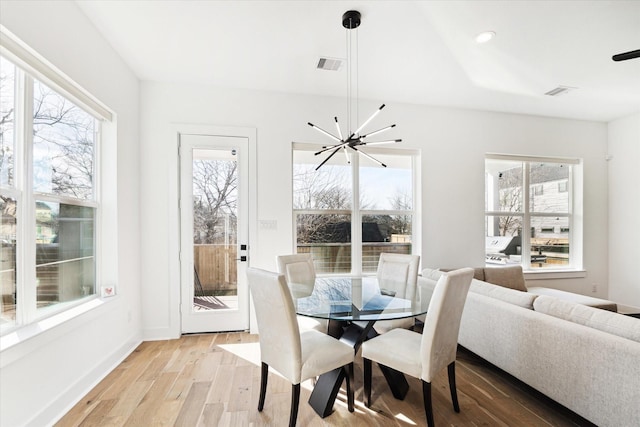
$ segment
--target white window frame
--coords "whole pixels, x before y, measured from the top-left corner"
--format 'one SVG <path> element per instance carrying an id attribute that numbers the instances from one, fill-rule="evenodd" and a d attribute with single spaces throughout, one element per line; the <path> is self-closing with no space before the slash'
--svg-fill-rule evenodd
<path id="1" fill-rule="evenodd" d="M 94 302 L 100 298 L 103 281 L 103 211 L 101 203 L 102 175 L 102 128 L 104 124 L 112 125 L 115 116 L 108 108 L 0 24 L 0 54 L 16 66 L 16 103 L 14 128 L 15 140 L 14 170 L 21 172 L 15 174 L 13 187 L 3 187 L 1 191 L 17 201 L 16 256 L 16 269 L 18 276 L 16 283 L 17 302 L 15 323 L 0 328 L 3 349 L 44 331 L 59 323 L 47 321 L 46 326 L 38 323 L 64 312 L 58 322 L 64 322 L 97 306 Z M 94 145 L 93 199 L 87 200 L 33 191 L 32 138 L 32 91 L 35 78 L 94 117 L 97 123 Z M 95 288 L 93 294 L 67 302 L 62 302 L 38 309 L 36 303 L 35 245 L 27 242 L 35 242 L 35 200 L 95 208 L 94 226 Z M 21 330 L 26 330 L 19 336 L 15 335 Z"/>
<path id="2" fill-rule="evenodd" d="M 485 222 L 488 217 L 503 216 L 507 214 L 513 216 L 520 216 L 522 220 L 521 260 L 520 264 L 529 278 L 542 279 L 557 277 L 584 277 L 583 260 L 583 164 L 582 159 L 569 158 L 532 156 L 486 153 L 485 160 L 498 160 L 522 162 L 524 164 L 522 188 L 523 200 L 522 212 L 510 212 L 485 210 Z M 569 239 L 569 264 L 565 267 L 543 268 L 537 269 L 531 268 L 531 217 L 568 217 Z M 567 183 L 568 201 L 568 213 L 530 212 L 530 197 L 531 185 L 529 181 L 530 177 L 530 163 L 562 163 L 570 166 L 569 179 Z"/>
<path id="3" fill-rule="evenodd" d="M 421 246 L 421 219 L 419 214 L 420 198 L 420 151 L 408 149 L 380 148 L 367 148 L 367 153 L 373 155 L 398 155 L 411 157 L 412 179 L 412 210 L 380 210 L 360 209 L 360 195 L 359 172 L 361 157 L 352 153 L 348 153 L 350 161 L 352 181 L 352 209 L 335 210 L 321 209 L 293 209 L 293 220 L 292 224 L 293 240 L 293 251 L 297 252 L 297 216 L 301 214 L 328 214 L 347 215 L 351 217 L 351 276 L 374 275 L 375 272 L 363 273 L 362 268 L 363 258 L 362 247 L 362 217 L 369 215 L 400 215 L 412 217 L 411 249 L 413 255 L 418 253 Z M 292 147 L 292 168 L 293 166 L 293 152 L 298 151 L 319 151 L 323 147 L 319 145 L 293 142 Z M 293 199 L 293 187 L 292 189 L 292 201 Z"/>

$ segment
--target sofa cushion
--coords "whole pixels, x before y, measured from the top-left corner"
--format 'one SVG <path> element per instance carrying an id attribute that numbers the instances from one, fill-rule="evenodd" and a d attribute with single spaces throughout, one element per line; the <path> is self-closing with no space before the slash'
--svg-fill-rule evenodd
<path id="1" fill-rule="evenodd" d="M 509 265 L 511 266 L 499 267 L 490 267 L 484 269 L 484 281 L 501 286 L 521 291 L 526 292 L 527 290 L 521 265 Z"/>
<path id="2" fill-rule="evenodd" d="M 617 304 L 611 301 L 592 297 L 556 289 L 541 287 L 532 287 L 528 288 L 528 292 L 540 295 L 547 295 L 571 302 L 577 303 L 588 306 L 615 312 L 617 312 Z"/>
<path id="3" fill-rule="evenodd" d="M 537 295 L 519 291 L 473 279 L 471 284 L 470 291 L 497 299 L 529 309 L 533 309 L 533 303 L 537 296 Z"/>
<path id="4" fill-rule="evenodd" d="M 445 271 L 437 269 L 426 268 L 422 270 L 421 275 L 422 277 L 433 280 L 437 281 L 443 273 Z"/>
<path id="5" fill-rule="evenodd" d="M 551 296 L 543 295 L 539 295 L 533 303 L 535 311 L 583 325 L 638 342 L 640 342 L 640 320 L 627 316 L 559 299 Z"/>

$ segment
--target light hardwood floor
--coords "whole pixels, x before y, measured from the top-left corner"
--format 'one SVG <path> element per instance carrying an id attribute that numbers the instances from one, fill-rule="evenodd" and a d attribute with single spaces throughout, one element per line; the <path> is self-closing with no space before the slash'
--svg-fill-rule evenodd
<path id="1" fill-rule="evenodd" d="M 222 333 L 218 334 L 186 335 L 177 340 L 145 342 L 93 389 L 59 421 L 56 426 L 157 426 L 164 425 L 187 426 L 283 426 L 288 422 L 291 384 L 274 373 L 270 373 L 264 410 L 259 414 L 257 407 L 260 373 L 258 336 L 245 333 Z M 456 365 L 456 374 L 461 412 L 457 414 L 453 411 L 449 393 L 446 369 L 433 383 L 433 399 L 435 423 L 439 426 L 583 426 L 590 424 L 465 350 L 460 348 Z M 403 402 L 393 398 L 380 371 L 374 366 L 372 405 L 369 410 L 362 403 L 362 366 L 359 354 L 356 359 L 356 412 L 349 413 L 346 406 L 346 395 L 341 392 L 336 401 L 334 413 L 324 419 L 320 418 L 307 403 L 312 385 L 310 381 L 303 383 L 297 426 L 426 426 L 422 402 L 422 391 L 419 380 L 409 377 L 410 391 Z"/>

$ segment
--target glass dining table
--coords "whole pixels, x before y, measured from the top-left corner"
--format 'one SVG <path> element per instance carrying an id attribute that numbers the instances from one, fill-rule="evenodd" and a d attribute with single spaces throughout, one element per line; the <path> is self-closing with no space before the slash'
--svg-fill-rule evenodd
<path id="1" fill-rule="evenodd" d="M 385 287 L 385 283 L 379 283 L 375 277 L 317 277 L 313 286 L 293 283 L 289 285 L 298 315 L 328 320 L 328 333 L 353 347 L 356 354 L 363 341 L 378 335 L 373 326 L 377 321 L 401 319 L 415 317 L 426 313 L 430 298 L 422 298 L 419 286 L 413 299 L 406 299 L 392 291 L 392 286 Z M 308 403 L 323 418 L 331 414 L 334 402 L 344 378 L 344 372 L 341 368 L 319 376 Z M 408 391 L 408 384 L 403 373 L 379 364 L 394 396 L 399 399 L 403 399 Z"/>

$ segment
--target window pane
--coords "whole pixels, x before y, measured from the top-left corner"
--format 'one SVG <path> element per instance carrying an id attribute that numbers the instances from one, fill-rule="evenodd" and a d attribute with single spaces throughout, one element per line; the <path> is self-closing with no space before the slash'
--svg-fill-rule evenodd
<path id="1" fill-rule="evenodd" d="M 486 259 L 487 263 L 504 263 L 511 262 L 520 263 L 521 247 L 521 237 L 522 217 L 518 216 L 496 216 L 488 215 L 485 218 L 486 242 Z"/>
<path id="2" fill-rule="evenodd" d="M 94 231 L 95 217 L 95 208 L 48 202 L 36 201 L 36 264 L 37 300 L 38 308 L 62 302 L 72 301 L 95 293 L 95 235 Z"/>
<path id="3" fill-rule="evenodd" d="M 412 254 L 411 234 L 412 234 L 412 215 L 365 215 L 362 219 L 362 272 L 376 272 L 380 254 L 383 252 L 387 253 Z"/>
<path id="4" fill-rule="evenodd" d="M 522 212 L 523 208 L 523 166 L 522 162 L 487 159 L 485 162 L 485 205 L 487 211 L 497 211 Z"/>
<path id="5" fill-rule="evenodd" d="M 33 114 L 33 181 L 34 191 L 68 196 L 84 200 L 93 199 L 95 131 L 96 127 L 96 119 L 42 83 L 34 81 Z"/>
<path id="6" fill-rule="evenodd" d="M 13 324 L 15 320 L 16 308 L 16 281 L 17 277 L 16 268 L 16 230 L 17 224 L 16 213 L 17 201 L 4 195 L 0 197 L 0 211 L 2 215 L 0 226 L 0 286 L 2 302 L 0 308 L 0 326 L 4 327 Z"/>
<path id="7" fill-rule="evenodd" d="M 15 67 L 11 62 L 0 56 L 0 185 L 13 186 L 13 176 L 15 144 L 14 138 L 15 104 Z"/>
<path id="8" fill-rule="evenodd" d="M 295 150 L 293 162 L 293 209 L 320 209 L 333 210 L 352 209 L 352 185 L 351 166 L 344 163 L 344 158 L 340 158 L 343 162 L 334 164 L 328 163 L 322 166 L 319 170 L 315 170 L 319 163 L 318 158 L 312 151 Z"/>
<path id="9" fill-rule="evenodd" d="M 570 166 L 556 163 L 532 163 L 530 167 L 530 183 L 531 187 L 530 196 L 530 212 L 544 212 L 565 213 L 569 213 L 569 194 L 566 189 L 569 177 Z"/>
<path id="10" fill-rule="evenodd" d="M 368 210 L 413 210 L 412 195 L 412 157 L 405 155 L 380 155 L 376 154 L 373 156 L 388 166 L 386 167 L 364 165 L 365 159 L 361 160 L 359 171 L 360 193 L 360 208 Z"/>
<path id="11" fill-rule="evenodd" d="M 319 214 L 296 214 L 297 253 L 311 253 L 317 273 L 349 273 L 351 269 L 351 215 Z"/>
<path id="12" fill-rule="evenodd" d="M 569 218 L 565 217 L 550 218 L 548 217 L 531 217 L 532 230 L 531 245 L 531 268 L 555 268 L 569 265 Z"/>
<path id="13" fill-rule="evenodd" d="M 193 310 L 199 311 L 218 309 L 238 308 L 237 256 L 238 180 L 238 170 L 237 153 L 236 149 L 220 148 L 208 148 L 206 149 L 194 149 L 192 166 L 193 218 L 194 289 Z"/>

